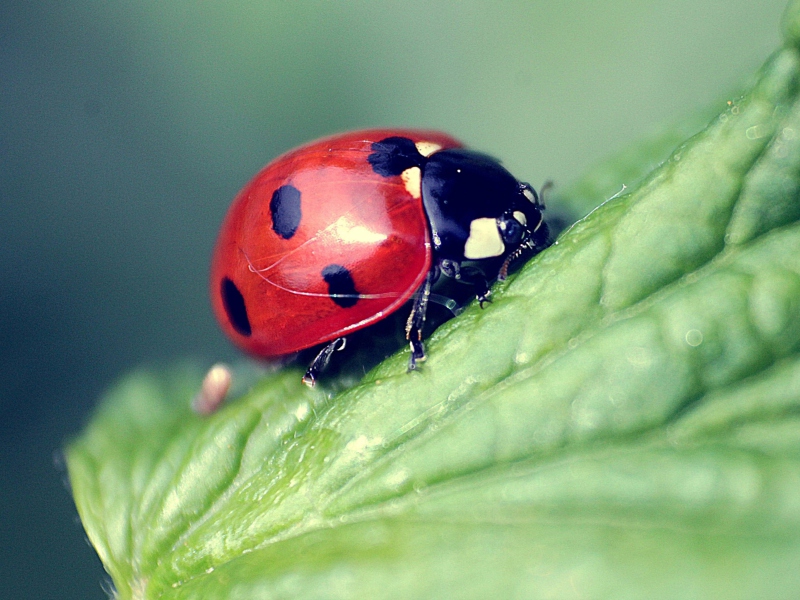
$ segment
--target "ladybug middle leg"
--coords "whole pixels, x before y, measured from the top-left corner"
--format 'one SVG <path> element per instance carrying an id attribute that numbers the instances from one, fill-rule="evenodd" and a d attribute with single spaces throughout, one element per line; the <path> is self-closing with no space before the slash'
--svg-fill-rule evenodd
<path id="1" fill-rule="evenodd" d="M 411 351 L 411 355 L 409 359 L 408 372 L 413 371 L 417 369 L 417 363 L 424 361 L 426 357 L 422 340 L 422 331 L 425 321 L 428 303 L 430 297 L 432 285 L 438 277 L 439 272 L 438 268 L 431 268 L 428 273 L 423 284 L 415 296 L 414 303 L 406 325 L 406 338 L 409 342 Z"/>
<path id="2" fill-rule="evenodd" d="M 333 340 L 325 345 L 312 362 L 302 379 L 303 383 L 313 388 L 319 376 L 327 367 L 330 361 L 333 352 L 343 350 L 346 344 L 346 337 L 341 337 Z"/>

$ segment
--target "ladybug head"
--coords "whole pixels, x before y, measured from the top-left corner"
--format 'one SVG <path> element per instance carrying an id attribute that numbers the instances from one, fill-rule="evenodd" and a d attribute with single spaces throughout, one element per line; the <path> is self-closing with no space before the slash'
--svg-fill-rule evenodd
<path id="1" fill-rule="evenodd" d="M 502 280 L 506 278 L 509 266 L 512 262 L 526 251 L 544 247 L 547 243 L 549 234 L 547 226 L 543 219 L 542 212 L 545 208 L 534 188 L 526 182 L 519 182 L 519 199 L 497 219 L 497 228 L 506 249 L 507 253 L 498 274 L 498 279 Z M 545 184 L 543 190 L 547 188 L 550 184 Z"/>

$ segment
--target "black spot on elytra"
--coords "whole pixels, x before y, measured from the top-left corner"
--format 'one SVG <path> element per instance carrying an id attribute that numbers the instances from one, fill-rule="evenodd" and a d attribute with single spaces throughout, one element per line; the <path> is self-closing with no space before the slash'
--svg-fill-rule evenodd
<path id="1" fill-rule="evenodd" d="M 234 329 L 243 336 L 250 336 L 252 332 L 243 296 L 233 281 L 226 277 L 222 279 L 221 288 L 221 293 L 224 307 L 230 322 Z"/>
<path id="2" fill-rule="evenodd" d="M 299 190 L 293 186 L 289 185 L 283 185 L 276 190 L 273 194 L 269 206 L 272 218 L 272 228 L 279 235 L 285 239 L 290 239 L 295 233 L 300 223 L 301 217 L 301 194 Z"/>
<path id="3" fill-rule="evenodd" d="M 371 148 L 373 152 L 367 159 L 376 174 L 386 177 L 398 175 L 407 169 L 414 166 L 421 167 L 426 159 L 418 150 L 414 142 L 410 139 L 402 137 L 391 137 L 372 143 Z"/>
<path id="4" fill-rule="evenodd" d="M 343 266 L 335 264 L 330 264 L 323 269 L 321 274 L 324 280 L 328 285 L 330 297 L 335 303 L 343 308 L 348 308 L 353 306 L 359 301 L 359 294 L 356 289 L 352 276 L 348 269 Z"/>

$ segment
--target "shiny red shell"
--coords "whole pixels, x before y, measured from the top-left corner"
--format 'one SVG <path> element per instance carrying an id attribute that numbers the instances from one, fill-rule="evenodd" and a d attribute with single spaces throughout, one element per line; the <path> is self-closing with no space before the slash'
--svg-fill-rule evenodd
<path id="1" fill-rule="evenodd" d="M 367 158 L 373 152 L 372 143 L 394 136 L 410 138 L 427 154 L 432 149 L 462 147 L 457 140 L 438 132 L 406 130 L 370 130 L 344 134 L 313 142 L 279 157 L 258 173 L 236 197 L 223 223 L 212 260 L 210 287 L 213 309 L 226 334 L 241 348 L 254 355 L 270 358 L 292 353 L 340 337 L 384 318 L 405 304 L 422 284 L 432 262 L 429 228 L 419 191 L 419 168 L 413 167 L 399 176 L 383 176 L 374 172 Z M 300 192 L 300 218 L 296 229 L 288 239 L 276 232 L 270 202 L 281 186 L 291 186 Z M 332 298 L 322 270 L 331 265 L 342 266 L 349 274 L 359 295 L 345 308 Z M 234 323 L 222 289 L 226 281 L 232 282 L 242 299 L 250 334 Z"/>

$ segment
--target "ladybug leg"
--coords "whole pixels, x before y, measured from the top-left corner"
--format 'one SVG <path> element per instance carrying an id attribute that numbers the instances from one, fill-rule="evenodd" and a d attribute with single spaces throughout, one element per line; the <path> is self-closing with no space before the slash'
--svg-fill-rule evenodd
<path id="1" fill-rule="evenodd" d="M 425 321 L 426 313 L 432 285 L 438 274 L 438 269 L 430 269 L 422 286 L 416 295 L 413 306 L 406 325 L 406 338 L 409 342 L 411 351 L 411 355 L 409 359 L 408 372 L 413 371 L 417 369 L 417 362 L 423 362 L 426 358 L 422 339 L 422 331 Z"/>
<path id="2" fill-rule="evenodd" d="M 489 283 L 483 271 L 473 267 L 463 267 L 461 270 L 461 281 L 473 286 L 474 293 L 482 309 L 485 303 L 491 303 L 491 296 L 492 294 Z"/>
<path id="3" fill-rule="evenodd" d="M 302 379 L 303 383 L 310 387 L 314 387 L 316 381 L 319 376 L 327 367 L 330 361 L 333 352 L 343 350 L 346 344 L 346 338 L 341 337 L 335 339 L 324 346 L 312 362 Z"/>
<path id="4" fill-rule="evenodd" d="M 462 266 L 459 262 L 448 259 L 444 259 L 440 261 L 440 268 L 442 273 L 462 283 L 473 286 L 478 301 L 482 309 L 485 303 L 491 302 L 491 291 L 490 286 L 484 273 L 480 269 L 469 266 Z"/>
<path id="5" fill-rule="evenodd" d="M 461 266 L 458 262 L 448 259 L 442 259 L 439 264 L 440 269 L 443 274 L 453 279 L 461 281 Z"/>

